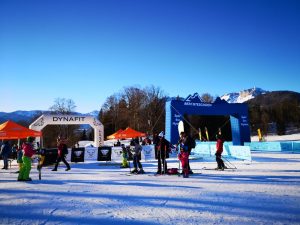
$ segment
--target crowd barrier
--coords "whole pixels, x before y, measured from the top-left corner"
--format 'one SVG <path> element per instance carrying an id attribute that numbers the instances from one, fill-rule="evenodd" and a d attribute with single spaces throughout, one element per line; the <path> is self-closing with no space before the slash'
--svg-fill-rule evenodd
<path id="1" fill-rule="evenodd" d="M 236 159 L 251 161 L 251 151 L 259 151 L 280 152 L 289 151 L 296 152 L 300 152 L 300 141 L 287 141 L 283 142 L 255 142 L 247 143 L 243 146 L 233 146 L 231 142 L 225 142 L 224 145 L 223 156 Z M 68 148 L 69 152 L 66 157 L 67 161 L 75 162 L 94 161 L 109 161 L 122 162 L 122 147 L 102 146 L 100 147 Z M 191 158 L 197 159 L 198 158 L 214 158 L 216 150 L 216 142 L 196 142 L 196 147 L 192 149 Z M 141 160 L 146 161 L 151 161 L 156 160 L 155 153 L 155 145 L 146 145 L 142 147 Z M 57 158 L 57 148 L 52 148 L 50 149 L 45 149 L 45 158 L 44 165 L 49 165 L 55 163 Z M 132 160 L 133 153 L 133 147 L 127 147 L 129 153 L 128 160 Z M 174 148 L 170 154 L 170 158 L 177 158 L 177 152 Z"/>
<path id="2" fill-rule="evenodd" d="M 289 151 L 296 152 L 300 152 L 300 141 L 276 141 L 272 142 L 257 142 L 245 143 L 246 146 L 250 146 L 251 151 L 265 151 L 280 152 Z"/>
<path id="3" fill-rule="evenodd" d="M 252 160 L 250 148 L 249 146 L 233 146 L 231 142 L 225 142 L 224 144 L 222 156 L 224 156 L 230 158 L 244 160 L 250 161 Z M 216 149 L 216 142 L 196 142 L 196 146 L 192 151 L 191 155 L 195 158 L 213 158 L 215 157 Z"/>
<path id="4" fill-rule="evenodd" d="M 68 148 L 68 153 L 66 157 L 67 161 L 78 163 L 78 162 L 93 161 L 110 161 L 121 162 L 123 158 L 122 151 L 122 147 L 100 146 L 102 147 Z M 155 160 L 155 145 L 146 145 L 142 147 L 142 151 L 140 159 L 146 161 Z M 44 149 L 45 154 L 45 158 L 44 165 L 50 165 L 55 163 L 57 158 L 58 153 L 57 148 L 53 148 L 49 149 Z M 133 160 L 133 148 L 127 147 L 128 153 L 128 160 Z"/>

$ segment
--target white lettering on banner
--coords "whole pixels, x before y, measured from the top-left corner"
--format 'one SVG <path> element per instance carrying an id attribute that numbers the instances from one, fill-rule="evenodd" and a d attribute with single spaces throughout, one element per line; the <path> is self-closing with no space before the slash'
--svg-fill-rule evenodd
<path id="1" fill-rule="evenodd" d="M 200 106 L 211 107 L 212 105 L 213 104 L 205 103 L 198 103 L 188 102 L 184 102 L 184 105 L 189 106 L 193 106 L 202 107 Z"/>
<path id="2" fill-rule="evenodd" d="M 62 121 L 66 122 L 64 121 L 68 122 L 73 121 L 83 122 L 85 118 L 86 117 L 67 117 L 63 116 L 65 117 L 53 117 L 53 121 L 57 122 L 56 121 L 62 122 Z"/>
<path id="3" fill-rule="evenodd" d="M 178 126 L 179 122 L 173 122 L 172 125 L 174 126 Z"/>

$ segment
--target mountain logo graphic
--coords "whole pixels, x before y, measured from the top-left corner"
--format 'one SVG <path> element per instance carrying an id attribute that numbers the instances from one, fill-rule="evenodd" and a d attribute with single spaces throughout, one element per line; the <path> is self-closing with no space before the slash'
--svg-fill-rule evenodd
<path id="1" fill-rule="evenodd" d="M 109 150 L 107 149 L 102 149 L 101 152 L 103 156 L 106 156 L 108 154 Z"/>
<path id="2" fill-rule="evenodd" d="M 204 102 L 198 93 L 194 93 L 193 95 L 190 95 L 183 101 L 187 102 L 198 103 L 202 103 Z"/>

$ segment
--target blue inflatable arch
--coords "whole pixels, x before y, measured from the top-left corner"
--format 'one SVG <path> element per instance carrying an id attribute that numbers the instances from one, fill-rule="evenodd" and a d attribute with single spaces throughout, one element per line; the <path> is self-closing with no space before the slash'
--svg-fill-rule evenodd
<path id="1" fill-rule="evenodd" d="M 179 137 L 178 130 L 178 124 L 180 120 L 184 121 L 183 115 L 222 115 L 226 116 L 230 115 L 230 119 L 232 132 L 232 139 L 233 145 L 244 145 L 244 142 L 250 142 L 250 129 L 248 119 L 248 108 L 247 104 L 241 103 L 236 103 L 232 104 L 228 103 L 224 100 L 217 98 L 214 103 L 209 103 L 203 102 L 201 98 L 197 92 L 193 95 L 189 95 L 184 101 L 178 100 L 173 100 L 166 102 L 166 119 L 165 136 L 167 140 L 174 144 L 178 141 Z"/>

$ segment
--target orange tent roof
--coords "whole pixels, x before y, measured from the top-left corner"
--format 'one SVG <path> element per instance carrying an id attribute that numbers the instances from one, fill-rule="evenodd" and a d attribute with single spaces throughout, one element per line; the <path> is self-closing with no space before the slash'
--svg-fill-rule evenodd
<path id="1" fill-rule="evenodd" d="M 33 130 L 30 129 L 22 126 L 12 121 L 8 120 L 8 121 L 0 125 L 0 139 L 20 139 L 25 138 L 29 136 L 37 137 L 38 136 L 42 136 L 42 132 Z"/>
<path id="2" fill-rule="evenodd" d="M 116 137 L 115 136 L 120 133 L 124 131 L 121 129 L 119 129 L 119 130 L 112 134 L 108 136 L 107 135 L 107 139 L 111 140 L 112 139 L 116 139 Z"/>
<path id="3" fill-rule="evenodd" d="M 124 139 L 129 138 L 142 137 L 146 136 L 146 134 L 135 130 L 129 127 L 127 127 L 124 131 L 114 136 L 118 139 Z"/>

